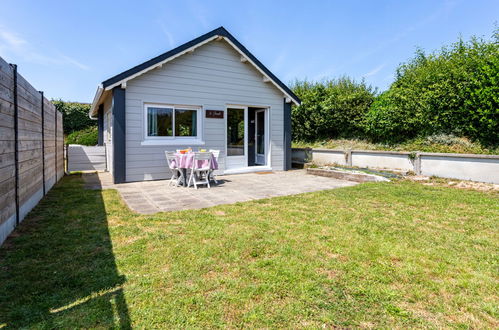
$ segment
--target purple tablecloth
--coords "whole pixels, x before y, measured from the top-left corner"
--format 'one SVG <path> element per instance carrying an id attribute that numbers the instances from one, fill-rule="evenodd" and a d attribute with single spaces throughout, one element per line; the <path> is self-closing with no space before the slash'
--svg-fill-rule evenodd
<path id="1" fill-rule="evenodd" d="M 193 163 L 194 159 L 194 153 L 187 153 L 183 154 L 177 153 L 176 152 L 175 157 L 176 158 L 174 162 L 171 163 L 172 167 L 176 167 L 182 169 L 192 168 Z M 214 170 L 218 170 L 218 165 L 217 161 L 213 155 L 212 153 L 211 164 L 210 169 Z M 196 168 L 208 167 L 208 160 L 204 160 L 202 161 L 198 161 Z"/>

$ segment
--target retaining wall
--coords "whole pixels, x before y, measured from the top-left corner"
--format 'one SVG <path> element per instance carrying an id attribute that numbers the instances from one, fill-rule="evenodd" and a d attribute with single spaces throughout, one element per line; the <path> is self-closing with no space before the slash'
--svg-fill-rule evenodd
<path id="1" fill-rule="evenodd" d="M 499 156 L 495 155 L 460 154 L 409 152 L 379 151 L 353 150 L 310 149 L 306 148 L 294 148 L 292 154 L 292 159 L 298 163 L 313 162 L 318 165 L 329 165 L 334 164 L 346 166 L 365 167 L 370 168 L 403 171 L 412 171 L 419 175 L 434 176 L 499 184 Z"/>

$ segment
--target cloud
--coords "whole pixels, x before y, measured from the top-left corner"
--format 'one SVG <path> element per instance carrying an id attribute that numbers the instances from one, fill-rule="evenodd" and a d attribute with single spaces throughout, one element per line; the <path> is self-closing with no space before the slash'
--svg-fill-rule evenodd
<path id="1" fill-rule="evenodd" d="M 207 18 L 207 14 L 208 12 L 206 8 L 203 4 L 196 1 L 189 1 L 188 4 L 190 10 L 193 16 L 202 26 L 205 30 L 209 28 L 210 24 Z"/>
<path id="2" fill-rule="evenodd" d="M 90 67 L 69 56 L 66 55 L 56 50 L 52 50 L 50 54 L 44 54 L 37 51 L 31 43 L 19 35 L 8 30 L 1 26 L 0 27 L 0 52 L 6 56 L 10 56 L 15 58 L 19 58 L 25 61 L 45 65 L 69 65 L 74 66 L 82 70 L 89 70 Z"/>
<path id="3" fill-rule="evenodd" d="M 271 66 L 271 67 L 273 70 L 274 71 L 278 71 L 282 68 L 287 56 L 287 52 L 286 51 L 282 51 L 274 60 Z"/>
<path id="4" fill-rule="evenodd" d="M 84 64 L 83 64 L 75 59 L 65 55 L 61 55 L 61 59 L 65 61 L 65 62 L 73 65 L 83 70 L 87 70 L 87 72 L 90 68 L 90 67 Z"/>
<path id="5" fill-rule="evenodd" d="M 162 31 L 165 35 L 169 43 L 170 47 L 172 47 L 175 45 L 175 41 L 171 32 L 168 31 L 168 30 L 162 21 L 158 21 L 158 23 L 160 26 Z"/>
<path id="6" fill-rule="evenodd" d="M 23 45 L 27 44 L 26 40 L 25 40 L 14 34 L 8 31 L 4 30 L 0 30 L 0 39 L 2 39 L 6 45 L 10 46 L 10 47 L 18 49 L 22 47 Z"/>
<path id="7" fill-rule="evenodd" d="M 367 73 L 362 76 L 365 78 L 370 77 L 375 75 L 381 71 L 386 65 L 386 63 L 384 63 L 382 64 L 377 66 Z"/>

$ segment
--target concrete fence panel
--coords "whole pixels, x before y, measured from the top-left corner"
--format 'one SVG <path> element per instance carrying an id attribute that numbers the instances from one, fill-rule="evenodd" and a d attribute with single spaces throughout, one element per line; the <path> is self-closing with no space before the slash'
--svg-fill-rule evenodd
<path id="1" fill-rule="evenodd" d="M 349 165 L 348 160 L 348 153 L 340 150 L 315 149 L 314 149 L 312 151 L 312 161 L 316 164 L 321 165 L 332 164 L 345 165 Z"/>
<path id="2" fill-rule="evenodd" d="M 421 173 L 423 175 L 476 181 L 499 184 L 499 157 L 490 155 L 466 155 L 452 154 L 426 153 L 420 153 Z"/>
<path id="3" fill-rule="evenodd" d="M 351 151 L 352 159 L 351 166 L 385 169 L 395 169 L 407 171 L 413 171 L 414 167 L 413 160 L 411 160 L 410 153 L 406 152 L 374 151 Z"/>

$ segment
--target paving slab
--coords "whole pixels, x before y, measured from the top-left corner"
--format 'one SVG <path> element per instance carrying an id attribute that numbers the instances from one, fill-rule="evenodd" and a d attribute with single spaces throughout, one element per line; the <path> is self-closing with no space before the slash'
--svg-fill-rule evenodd
<path id="1" fill-rule="evenodd" d="M 138 213 L 145 214 L 201 208 L 265 198 L 298 194 L 301 193 L 338 188 L 359 184 L 355 182 L 311 175 L 302 170 L 274 172 L 265 175 L 257 173 L 239 174 L 221 176 L 217 176 L 218 184 L 213 184 L 211 188 L 201 187 L 199 189 L 170 186 L 168 180 L 145 181 L 120 184 L 113 184 L 111 175 L 107 172 L 83 173 L 86 189 L 117 189 L 123 199 L 130 209 Z"/>

